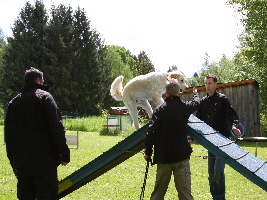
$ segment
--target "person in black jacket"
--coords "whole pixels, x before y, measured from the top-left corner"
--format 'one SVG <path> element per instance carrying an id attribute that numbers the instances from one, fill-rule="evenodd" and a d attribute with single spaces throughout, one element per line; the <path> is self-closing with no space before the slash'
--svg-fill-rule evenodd
<path id="1" fill-rule="evenodd" d="M 214 74 L 210 74 L 205 77 L 205 84 L 207 95 L 201 99 L 199 111 L 198 109 L 196 116 L 202 120 L 214 129 L 219 132 L 226 137 L 229 138 L 231 134 L 231 129 L 237 136 L 241 135 L 240 131 L 237 127 L 238 121 L 238 117 L 236 113 L 232 107 L 227 97 L 223 94 L 216 92 L 217 82 L 217 78 Z M 217 200 L 225 200 L 225 173 L 224 175 L 225 161 L 221 158 L 217 157 L 209 151 L 208 153 L 208 167 L 210 190 L 211 194 L 213 198 Z"/>
<path id="2" fill-rule="evenodd" d="M 191 192 L 191 183 L 190 166 L 189 161 L 192 150 L 187 138 L 187 124 L 189 116 L 199 108 L 200 100 L 196 89 L 192 90 L 194 94 L 193 101 L 182 101 L 179 96 L 180 87 L 176 80 L 173 79 L 168 81 L 166 88 L 167 97 L 162 105 L 157 106 L 151 120 L 145 142 L 145 148 L 144 157 L 147 161 L 152 155 L 152 150 L 154 146 L 153 164 L 157 164 L 157 172 L 154 190 L 151 195 L 151 200 L 160 199 L 164 199 L 172 173 L 174 174 L 174 178 L 176 190 L 177 190 L 179 199 L 186 200 L 192 200 L 193 198 Z"/>
<path id="3" fill-rule="evenodd" d="M 70 162 L 70 151 L 66 143 L 65 134 L 65 130 L 63 126 L 60 112 L 55 101 L 52 96 L 48 91 L 48 87 L 43 85 L 44 80 L 42 72 L 35 68 L 31 68 L 25 72 L 25 85 L 19 94 L 9 102 L 5 120 L 5 125 L 4 129 L 5 133 L 7 156 L 13 169 L 18 181 L 17 188 L 17 197 L 21 200 L 41 200 L 48 199 L 50 200 L 57 199 L 58 188 L 57 171 L 57 167 L 61 164 L 65 166 Z"/>

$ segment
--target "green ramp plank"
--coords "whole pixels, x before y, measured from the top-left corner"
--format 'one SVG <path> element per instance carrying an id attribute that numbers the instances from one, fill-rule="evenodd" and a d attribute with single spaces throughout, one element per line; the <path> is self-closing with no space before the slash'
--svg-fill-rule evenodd
<path id="1" fill-rule="evenodd" d="M 59 182 L 58 200 L 59 199 L 67 195 L 98 177 L 134 155 L 144 149 L 144 142 L 148 128 L 148 124 L 147 124 L 117 144 L 107 151 L 70 175 Z"/>
<path id="2" fill-rule="evenodd" d="M 229 139 L 225 137 L 217 131 L 212 128 L 199 119 L 192 114 L 189 119 L 188 128 L 188 135 L 192 137 L 197 142 L 203 146 L 216 156 L 218 157 L 222 157 L 228 165 L 234 169 L 248 179 L 266 191 L 267 191 L 267 164 L 245 150 Z"/>

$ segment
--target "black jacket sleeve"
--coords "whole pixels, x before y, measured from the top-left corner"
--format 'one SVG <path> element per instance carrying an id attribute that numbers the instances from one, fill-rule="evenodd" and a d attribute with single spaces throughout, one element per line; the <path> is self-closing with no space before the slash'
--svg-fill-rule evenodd
<path id="1" fill-rule="evenodd" d="M 224 97 L 226 98 L 223 98 L 224 114 L 225 112 L 226 117 L 228 120 L 231 127 L 233 126 L 238 127 L 238 124 L 239 118 L 236 113 L 232 106 L 231 105 L 231 104 L 228 98 Z"/>
<path id="2" fill-rule="evenodd" d="M 45 99 L 45 104 L 46 118 L 48 121 L 49 133 L 51 134 L 60 154 L 61 158 L 62 161 L 67 163 L 70 162 L 70 151 L 67 144 L 66 145 L 65 130 L 63 126 L 62 119 L 62 118 L 59 110 L 56 103 L 53 98 L 52 95 L 48 95 Z"/>
<path id="3" fill-rule="evenodd" d="M 189 101 L 185 102 L 186 105 L 189 113 L 193 113 L 193 112 L 197 111 L 200 106 L 200 99 L 198 94 L 194 94 L 193 96 L 193 100 L 191 101 Z"/>
<path id="4" fill-rule="evenodd" d="M 160 137 L 160 131 L 161 119 L 162 119 L 159 108 L 161 108 L 158 106 L 155 110 L 155 111 L 152 116 L 152 118 L 149 125 L 148 132 L 146 136 L 145 143 L 145 154 L 149 156 L 152 156 L 153 150 L 153 145 L 154 147 L 156 140 L 157 142 L 159 135 Z"/>

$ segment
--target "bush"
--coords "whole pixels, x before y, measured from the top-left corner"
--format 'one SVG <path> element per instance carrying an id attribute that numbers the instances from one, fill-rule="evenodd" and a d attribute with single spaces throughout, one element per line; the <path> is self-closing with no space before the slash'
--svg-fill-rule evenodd
<path id="1" fill-rule="evenodd" d="M 66 130 L 73 131 L 93 132 L 97 132 L 101 135 L 110 136 L 121 136 L 126 137 L 133 133 L 135 131 L 134 127 L 131 127 L 124 131 L 110 130 L 106 127 L 102 126 L 104 125 L 108 122 L 105 121 L 107 121 L 106 116 L 89 116 L 91 117 L 73 118 L 65 118 L 63 121 Z"/>
<path id="2" fill-rule="evenodd" d="M 89 116 L 91 117 L 73 118 L 65 118 L 63 121 L 66 130 L 78 131 L 91 132 L 100 132 L 102 128 L 102 126 L 105 122 L 105 118 L 104 117 L 96 116 Z"/>

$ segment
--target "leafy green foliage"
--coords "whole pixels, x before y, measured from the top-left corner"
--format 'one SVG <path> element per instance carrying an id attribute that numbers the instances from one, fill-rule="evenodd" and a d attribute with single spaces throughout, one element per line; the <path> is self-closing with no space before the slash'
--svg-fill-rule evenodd
<path id="1" fill-rule="evenodd" d="M 142 75 L 146 74 L 150 72 L 154 72 L 155 71 L 154 64 L 153 66 L 152 62 L 148 56 L 145 51 L 141 51 L 137 58 L 135 58 L 137 62 L 136 69 L 137 69 L 137 73 L 136 76 L 138 75 Z"/>
<path id="2" fill-rule="evenodd" d="M 240 15 L 244 30 L 239 39 L 240 43 L 240 52 L 237 53 L 236 58 L 237 62 L 242 66 L 242 70 L 251 77 L 255 78 L 260 84 L 260 104 L 261 120 L 262 124 L 265 124 L 267 113 L 267 89 L 266 85 L 267 79 L 267 39 L 267 17 L 266 19 L 267 11 L 267 6 L 266 1 L 256 0 L 257 1 L 247 0 L 232 0 L 228 3 L 233 6 Z M 265 126 L 265 131 L 267 128 L 267 126 Z"/>
<path id="3" fill-rule="evenodd" d="M 106 53 L 104 43 L 98 32 L 91 28 L 89 19 L 88 21 L 85 11 L 79 8 L 75 11 L 69 6 L 60 5 L 56 8 L 52 6 L 50 20 L 42 2 L 36 1 L 34 6 L 27 2 L 24 8 L 21 10 L 20 15 L 15 22 L 13 29 L 13 37 L 8 38 L 8 45 L 4 55 L 3 76 L 3 83 L 1 86 L 2 95 L 0 100 L 4 105 L 14 96 L 18 93 L 23 85 L 24 72 L 32 66 L 37 68 L 44 72 L 45 83 L 50 86 L 51 92 L 60 108 L 60 109 L 82 113 L 89 115 L 101 113 L 101 107 L 105 106 L 104 98 L 109 96 L 109 91 L 105 89 L 111 82 L 110 75 L 110 66 L 106 59 Z"/>
<path id="4" fill-rule="evenodd" d="M 135 131 L 134 127 L 130 127 L 130 128 L 124 131 L 112 130 L 107 129 L 109 128 L 102 126 L 107 124 L 107 118 L 106 114 L 101 116 L 93 116 L 76 118 L 72 118 L 64 117 L 63 123 L 67 131 L 74 131 L 93 132 L 99 132 L 100 135 L 118 136 L 119 135 L 124 137 L 128 136 L 133 132 Z M 125 124 L 126 127 L 130 126 L 130 124 Z M 1 124 L 1 114 L 0 116 L 0 126 Z M 145 125 L 141 122 L 141 126 Z"/>
<path id="5" fill-rule="evenodd" d="M 219 62 L 214 61 L 210 62 L 209 59 L 210 58 L 208 54 L 206 52 L 205 57 L 205 64 L 204 62 L 203 67 L 200 71 L 199 74 L 195 73 L 193 77 L 186 80 L 186 84 L 187 83 L 189 87 L 200 86 L 204 85 L 204 78 L 209 74 L 214 74 L 218 77 L 218 81 L 219 83 L 235 81 L 244 80 L 248 78 L 249 78 L 241 69 L 241 68 L 238 63 L 235 62 L 235 59 L 230 59 L 223 55 Z"/>
<path id="6" fill-rule="evenodd" d="M 136 67 L 136 62 L 132 56 L 130 52 L 123 47 L 121 47 L 113 45 L 108 45 L 106 49 L 106 53 L 107 53 L 106 59 L 110 66 L 111 70 L 110 76 L 110 80 L 112 80 L 109 84 L 108 91 L 113 80 L 119 76 L 121 75 L 125 76 L 123 81 L 124 85 L 131 80 L 134 76 L 134 71 Z M 123 106 L 123 102 L 114 100 L 111 96 L 108 96 L 105 100 L 106 104 L 114 106 Z"/>
<path id="7" fill-rule="evenodd" d="M 23 11 L 22 9 L 18 18 L 15 22 L 14 26 L 12 30 L 13 32 L 14 38 L 7 38 L 8 43 L 3 56 L 3 67 L 2 65 L 3 75 L 1 89 L 2 96 L 1 97 L 1 103 L 5 106 L 10 99 L 10 97 L 14 97 L 18 92 L 24 84 L 24 74 L 25 70 L 30 68 L 31 66 L 35 66 L 39 68 L 43 68 L 42 62 L 44 59 L 44 48 L 42 48 L 45 44 L 45 29 L 48 17 L 44 8 L 44 5 L 37 2 L 35 7 L 28 2 L 27 2 Z"/>
<path id="8" fill-rule="evenodd" d="M 113 45 L 108 45 L 106 49 L 107 55 L 106 59 L 109 63 L 111 68 L 111 72 L 110 77 L 112 81 L 119 76 L 122 75 L 124 76 L 123 85 L 127 84 L 130 80 L 136 76 L 146 74 L 155 71 L 155 69 L 150 59 L 146 53 L 146 52 L 142 51 L 138 56 L 132 55 L 130 51 L 125 49 L 124 47 L 121 47 Z M 123 102 L 117 101 L 109 97 L 105 101 L 111 103 L 108 105 L 117 106 L 123 106 Z M 111 84 L 113 82 L 110 82 L 110 86 Z"/>
<path id="9" fill-rule="evenodd" d="M 102 126 L 105 122 L 105 120 L 104 118 L 96 117 L 91 116 L 91 117 L 73 118 L 67 118 L 63 120 L 66 130 L 75 131 L 79 130 L 77 131 L 92 132 L 100 132 L 102 128 Z"/>
<path id="10" fill-rule="evenodd" d="M 0 28 L 0 48 L 2 48 L 2 45 L 5 44 L 5 40 L 4 37 L 5 39 L 4 33 L 1 27 Z"/>
<path id="11" fill-rule="evenodd" d="M 3 83 L 0 87 L 1 90 L 0 103 L 6 106 L 10 98 L 16 95 L 24 84 L 24 72 L 31 67 L 37 68 L 44 72 L 45 84 L 50 85 L 50 91 L 54 97 L 60 109 L 90 115 L 95 115 L 100 114 L 102 109 L 117 105 L 122 106 L 122 102 L 117 102 L 109 95 L 109 89 L 112 82 L 117 76 L 122 75 L 125 77 L 125 82 L 127 82 L 135 76 L 148 73 L 155 70 L 153 65 L 146 53 L 143 51 L 136 57 L 123 47 L 113 46 L 105 46 L 104 42 L 97 31 L 92 28 L 84 10 L 79 8 L 74 12 L 70 6 L 59 5 L 58 7 L 52 6 L 48 13 L 43 3 L 37 0 L 33 6 L 27 1 L 14 24 L 13 31 L 13 37 L 9 37 L 7 47 L 3 53 L 3 67 L 1 64 L 0 75 L 3 74 Z M 0 47 L 0 57 L 2 51 Z"/>
<path id="12" fill-rule="evenodd" d="M 6 43 L 4 38 L 4 34 L 1 28 L 0 29 L 0 85 L 2 85 L 3 71 L 3 65 L 4 59 L 3 61 L 4 48 L 6 47 Z M 2 96 L 1 92 L 1 88 L 0 91 L 0 96 Z M 0 104 L 1 106 L 1 102 Z"/>
<path id="13" fill-rule="evenodd" d="M 178 67 L 175 65 L 171 65 L 173 66 L 170 66 L 167 72 L 178 71 Z"/>
<path id="14" fill-rule="evenodd" d="M 129 51 L 128 51 L 123 47 L 121 47 L 113 45 L 108 45 L 107 48 L 107 59 L 109 62 L 111 66 L 111 75 L 113 80 L 117 77 L 121 75 L 125 76 L 124 77 L 124 82 L 126 83 L 131 80 L 134 76 L 132 70 L 133 69 L 135 68 L 136 64 L 136 62 L 131 55 Z"/>

